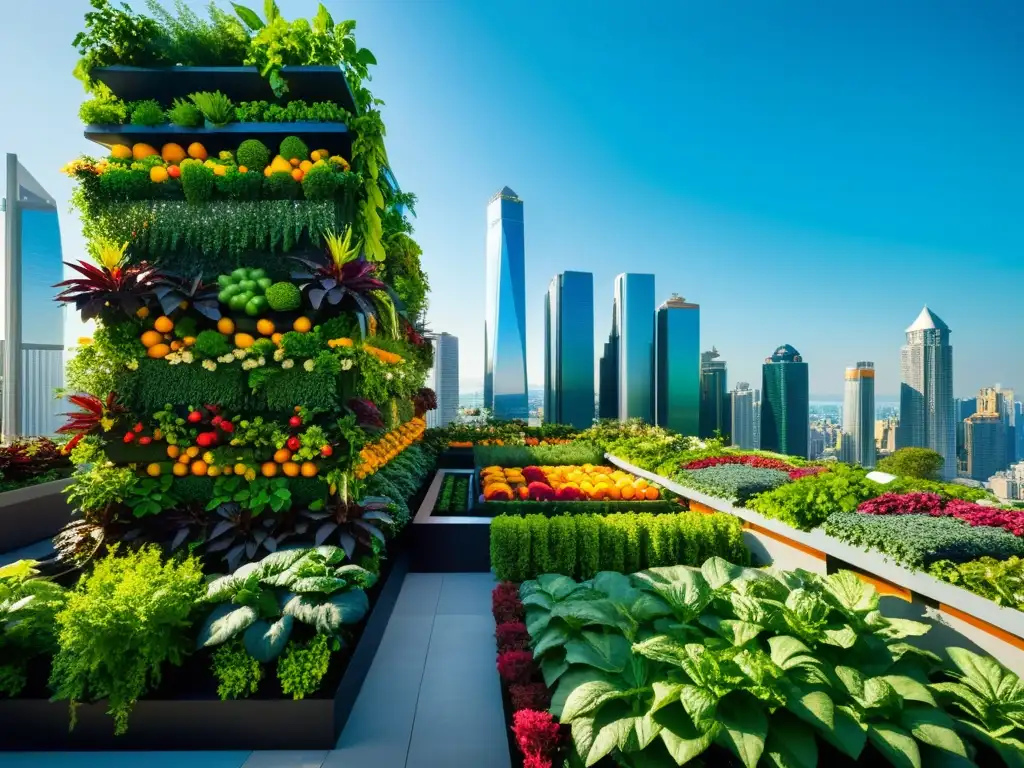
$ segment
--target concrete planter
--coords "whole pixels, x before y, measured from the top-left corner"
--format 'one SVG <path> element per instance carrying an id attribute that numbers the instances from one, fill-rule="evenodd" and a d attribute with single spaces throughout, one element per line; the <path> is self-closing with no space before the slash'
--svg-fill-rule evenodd
<path id="1" fill-rule="evenodd" d="M 6 492 L 0 495 L 0 552 L 7 552 L 53 537 L 71 520 L 72 510 L 63 491 L 71 483 L 70 479 L 61 479 Z"/>

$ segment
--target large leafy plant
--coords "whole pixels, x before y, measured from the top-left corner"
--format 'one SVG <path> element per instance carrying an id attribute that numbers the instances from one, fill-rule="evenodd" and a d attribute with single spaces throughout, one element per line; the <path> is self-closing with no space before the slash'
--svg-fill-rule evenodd
<path id="1" fill-rule="evenodd" d="M 339 641 L 342 627 L 359 622 L 368 611 L 369 603 L 364 589 L 375 583 L 376 575 L 357 565 L 341 564 L 346 555 L 339 547 L 323 546 L 312 549 L 281 550 L 210 582 L 201 603 L 212 607 L 201 626 L 196 642 L 197 648 L 213 648 L 240 636 L 247 652 L 258 661 L 265 663 L 276 659 L 285 648 L 296 622 L 307 625 L 317 633 Z"/>
<path id="2" fill-rule="evenodd" d="M 743 568 L 714 557 L 698 569 L 681 566 L 649 569 L 629 577 L 607 571 L 582 584 L 562 576 L 544 576 L 520 587 L 534 653 L 547 684 L 554 687 L 552 712 L 571 727 L 576 761 L 589 766 L 610 754 L 627 766 L 684 764 L 715 748 L 731 753 L 746 767 L 808 768 L 817 764 L 819 743 L 857 760 L 871 744 L 872 756 L 895 766 L 972 765 L 969 749 L 926 685 L 928 673 L 938 659 L 901 641 L 927 631 L 925 624 L 882 617 L 877 592 L 847 571 L 823 578 L 803 571 L 774 573 Z"/>
<path id="3" fill-rule="evenodd" d="M 15 696 L 21 691 L 27 680 L 27 665 L 32 658 L 57 651 L 54 617 L 66 603 L 67 592 L 57 584 L 38 577 L 37 562 L 24 560 L 0 568 L 0 695 Z"/>
<path id="4" fill-rule="evenodd" d="M 138 266 L 126 264 L 127 242 L 120 246 L 111 240 L 95 240 L 91 247 L 98 266 L 82 261 L 77 263 L 65 262 L 66 265 L 83 276 L 62 281 L 54 286 L 65 289 L 55 297 L 57 301 L 74 304 L 86 321 L 118 310 L 131 317 L 144 306 L 147 295 L 151 293 L 157 275 L 156 271 L 144 264 Z"/>

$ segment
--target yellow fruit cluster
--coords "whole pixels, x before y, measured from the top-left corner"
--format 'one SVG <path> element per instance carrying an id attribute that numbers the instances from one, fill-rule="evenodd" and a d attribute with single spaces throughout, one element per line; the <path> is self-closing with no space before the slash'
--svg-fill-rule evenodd
<path id="1" fill-rule="evenodd" d="M 357 479 L 363 479 L 369 475 L 373 474 L 413 443 L 421 439 L 426 429 L 426 421 L 422 418 L 416 417 L 387 433 L 377 441 L 363 448 L 360 455 L 362 462 L 356 469 L 355 475 Z"/>
<path id="2" fill-rule="evenodd" d="M 147 350 L 147 356 L 154 359 L 161 359 L 173 352 L 192 346 L 195 342 L 195 337 L 189 336 L 179 339 L 173 339 L 171 333 L 175 327 L 172 320 L 165 316 L 160 316 L 153 322 L 153 328 L 143 332 L 140 338 L 141 343 Z M 146 318 L 149 314 L 148 309 L 142 308 L 136 314 L 141 318 Z"/>
<path id="3" fill-rule="evenodd" d="M 364 351 L 387 364 L 397 364 L 402 362 L 403 358 L 397 354 L 367 344 L 363 344 Z"/>
<path id="4" fill-rule="evenodd" d="M 659 498 L 659 491 L 642 478 L 637 478 L 624 471 L 604 466 L 585 464 L 584 465 L 546 466 L 539 467 L 547 479 L 547 483 L 555 492 L 564 487 L 577 489 L 583 498 L 590 500 L 655 500 Z M 505 488 L 511 490 L 514 498 L 529 499 L 528 481 L 524 476 L 522 468 L 507 468 L 492 466 L 482 470 L 482 486 L 485 498 L 490 490 Z"/>

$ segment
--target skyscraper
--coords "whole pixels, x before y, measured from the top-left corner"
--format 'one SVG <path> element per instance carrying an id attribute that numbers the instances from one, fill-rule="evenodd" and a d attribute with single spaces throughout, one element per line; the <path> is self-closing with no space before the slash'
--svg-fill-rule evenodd
<path id="1" fill-rule="evenodd" d="M 688 303 L 677 294 L 673 296 L 658 308 L 656 320 L 655 357 L 655 407 L 656 423 L 684 435 L 696 436 L 698 432 L 700 391 L 699 305 Z"/>
<path id="2" fill-rule="evenodd" d="M 762 401 L 760 389 L 755 389 L 753 399 L 753 414 L 754 446 L 755 449 L 760 449 L 761 445 L 761 421 Z"/>
<path id="3" fill-rule="evenodd" d="M 1013 464 L 1017 459 L 1017 414 L 1015 400 L 1015 393 L 1013 389 L 1002 388 L 997 383 L 996 388 L 1000 391 L 1002 398 L 1000 406 L 1000 415 L 1006 428 L 1007 454 L 1007 464 Z"/>
<path id="4" fill-rule="evenodd" d="M 651 274 L 622 273 L 615 278 L 613 333 L 617 331 L 617 353 L 618 415 L 620 422 L 636 417 L 652 424 L 654 415 L 653 400 L 654 368 L 654 357 L 655 277 Z"/>
<path id="5" fill-rule="evenodd" d="M 966 472 L 966 454 L 964 421 L 978 410 L 977 398 L 954 398 L 954 415 L 957 463 L 958 474 Z"/>
<path id="6" fill-rule="evenodd" d="M 594 417 L 594 300 L 593 277 L 591 273 L 566 271 L 553 277 L 545 297 L 545 372 L 544 421 L 549 423 L 570 424 L 583 430 L 592 425 Z"/>
<path id="7" fill-rule="evenodd" d="M 433 365 L 431 375 L 432 385 L 437 397 L 437 408 L 427 413 L 428 427 L 445 427 L 457 418 L 459 403 L 459 361 L 458 338 L 447 333 L 441 333 L 431 338 L 434 348 Z"/>
<path id="8" fill-rule="evenodd" d="M 503 419 L 528 419 L 525 322 L 525 261 L 523 203 L 507 185 L 491 199 L 487 209 L 488 227 L 486 253 L 487 262 L 486 277 L 484 407 L 491 409 L 494 416 Z"/>
<path id="9" fill-rule="evenodd" d="M 901 369 L 900 424 L 897 433 L 897 448 L 910 447 L 925 447 L 936 451 L 944 458 L 943 479 L 953 479 L 956 475 L 956 432 L 954 423 L 952 347 L 949 342 L 950 328 L 926 306 L 912 325 L 906 329 L 906 344 L 901 351 Z"/>
<path id="10" fill-rule="evenodd" d="M 984 482 L 995 474 L 1008 466 L 1006 459 L 1006 427 L 998 413 L 979 413 L 972 414 L 965 422 L 965 437 L 967 460 L 967 473 L 972 479 Z"/>
<path id="11" fill-rule="evenodd" d="M 874 428 L 875 400 L 874 382 L 875 374 L 873 362 L 857 362 L 855 366 L 846 368 L 842 429 L 843 429 L 840 457 L 842 461 L 868 468 L 874 467 L 876 455 Z"/>
<path id="12" fill-rule="evenodd" d="M 729 408 L 726 361 L 721 359 L 717 349 L 713 347 L 710 351 L 702 352 L 700 356 L 700 413 L 699 436 L 703 438 L 714 437 L 717 430 L 724 438 L 730 435 Z"/>
<path id="13" fill-rule="evenodd" d="M 809 376 L 808 365 L 791 345 L 782 345 L 763 364 L 760 449 L 801 457 L 809 456 Z"/>
<path id="14" fill-rule="evenodd" d="M 599 362 L 599 372 L 598 414 L 600 419 L 618 419 L 618 332 L 615 324 L 617 313 L 613 310 L 613 324 L 608 340 L 604 343 L 603 352 Z"/>
<path id="15" fill-rule="evenodd" d="M 756 449 L 754 417 L 754 390 L 751 390 L 747 382 L 737 382 L 736 387 L 730 394 L 731 446 L 749 449 Z"/>

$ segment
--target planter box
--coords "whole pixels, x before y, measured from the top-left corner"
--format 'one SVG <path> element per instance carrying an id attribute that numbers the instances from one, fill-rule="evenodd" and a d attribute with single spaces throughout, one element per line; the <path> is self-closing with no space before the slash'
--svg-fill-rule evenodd
<path id="1" fill-rule="evenodd" d="M 491 571 L 489 549 L 491 517 L 463 516 L 435 516 L 432 512 L 446 473 L 440 469 L 435 475 L 415 515 L 411 528 L 410 557 L 410 568 L 416 572 L 487 572 Z M 458 474 L 469 474 L 465 470 Z"/>
<path id="2" fill-rule="evenodd" d="M 74 730 L 68 731 L 69 703 L 27 699 L 0 699 L 0 750 L 333 750 L 346 723 L 389 620 L 408 568 L 408 558 L 397 547 L 369 616 L 333 697 L 301 699 L 246 699 L 222 701 L 217 698 L 165 700 L 145 698 L 137 702 L 129 719 L 128 732 L 116 737 L 104 703 L 84 704 L 78 707 L 78 721 Z"/>
<path id="3" fill-rule="evenodd" d="M 0 552 L 6 552 L 23 547 L 54 536 L 71 520 L 72 510 L 63 491 L 70 484 L 70 479 L 62 479 L 10 491 L 0 494 Z"/>

